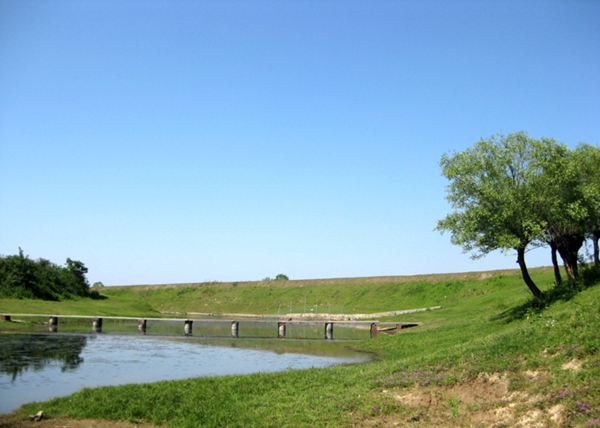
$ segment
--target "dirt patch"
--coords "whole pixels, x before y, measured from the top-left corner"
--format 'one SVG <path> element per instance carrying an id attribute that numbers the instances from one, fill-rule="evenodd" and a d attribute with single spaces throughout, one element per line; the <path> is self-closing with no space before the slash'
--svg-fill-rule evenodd
<path id="1" fill-rule="evenodd" d="M 577 372 L 581 371 L 582 367 L 582 363 L 579 359 L 574 359 L 570 361 L 565 363 L 561 366 L 561 369 L 565 370 L 569 370 Z"/>
<path id="2" fill-rule="evenodd" d="M 472 403 L 487 403 L 491 401 L 497 401 L 506 396 L 508 392 L 509 382 L 506 377 L 495 374 L 490 375 L 481 375 L 474 381 L 467 384 L 462 384 L 451 387 L 438 387 L 426 388 L 416 387 L 409 391 L 408 394 L 402 395 L 397 394 L 393 396 L 395 400 L 399 401 L 411 407 L 418 406 L 425 404 L 428 406 L 440 404 L 440 400 L 443 400 L 449 397 L 454 397 L 461 402 Z"/>
<path id="3" fill-rule="evenodd" d="M 538 383 L 547 379 L 547 373 L 544 372 L 527 370 L 528 371 L 523 372 L 523 375 L 529 380 L 535 381 L 538 382 Z"/>
<path id="4" fill-rule="evenodd" d="M 0 428 L 88 428 L 160 428 L 156 426 L 148 424 L 135 424 L 125 421 L 92 420 L 88 419 L 79 420 L 62 418 L 44 418 L 36 423 L 27 419 L 23 419 L 10 414 L 8 415 L 0 415 Z"/>
<path id="5" fill-rule="evenodd" d="M 425 386 L 416 385 L 412 388 L 388 390 L 381 391 L 383 395 L 398 405 L 392 414 L 373 418 L 361 422 L 361 426 L 371 426 L 426 427 L 430 426 L 449 427 L 470 427 L 474 426 L 501 427 L 560 426 L 564 421 L 563 415 L 565 410 L 561 404 L 548 409 L 542 408 L 543 397 L 522 391 L 509 391 L 510 382 L 506 374 L 493 373 L 481 375 L 473 381 L 452 386 Z M 544 377 L 544 373 L 530 372 L 527 377 L 531 379 L 539 379 Z"/>

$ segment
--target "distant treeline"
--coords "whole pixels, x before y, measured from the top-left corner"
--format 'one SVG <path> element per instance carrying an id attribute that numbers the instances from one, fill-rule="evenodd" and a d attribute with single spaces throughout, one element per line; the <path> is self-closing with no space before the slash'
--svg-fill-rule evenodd
<path id="1" fill-rule="evenodd" d="M 76 297 L 93 297 L 86 276 L 88 270 L 82 262 L 67 258 L 65 267 L 59 266 L 45 259 L 32 260 L 27 256 L 23 256 L 23 251 L 19 248 L 19 255 L 0 256 L 0 298 L 7 298 L 55 300 L 68 299 Z"/>

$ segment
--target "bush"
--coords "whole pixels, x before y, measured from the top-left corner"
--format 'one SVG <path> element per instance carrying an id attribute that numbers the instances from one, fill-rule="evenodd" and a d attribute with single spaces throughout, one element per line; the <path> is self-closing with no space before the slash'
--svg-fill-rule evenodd
<path id="1" fill-rule="evenodd" d="M 580 272 L 580 276 L 583 283 L 586 287 L 591 286 L 600 282 L 600 266 L 591 264 L 582 265 Z"/>
<path id="2" fill-rule="evenodd" d="M 107 298 L 106 296 L 101 296 L 98 290 L 93 290 L 89 292 L 89 297 L 94 300 L 103 300 Z"/>
<path id="3" fill-rule="evenodd" d="M 18 255 L 0 256 L 0 298 L 6 298 L 56 300 L 63 298 L 82 297 L 87 297 L 89 292 L 89 284 L 85 275 L 88 270 L 82 262 L 67 259 L 66 267 L 59 266 L 45 259 L 39 259 L 35 261 L 24 255 L 21 248 Z"/>

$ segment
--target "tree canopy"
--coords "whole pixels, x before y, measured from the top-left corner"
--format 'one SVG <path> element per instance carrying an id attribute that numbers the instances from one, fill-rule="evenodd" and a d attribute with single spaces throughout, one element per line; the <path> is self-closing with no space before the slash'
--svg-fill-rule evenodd
<path id="1" fill-rule="evenodd" d="M 451 242 L 477 258 L 496 250 L 507 251 L 514 250 L 525 282 L 535 297 L 542 297 L 542 292 L 529 276 L 524 255 L 529 248 L 550 244 L 551 248 L 559 253 L 564 262 L 569 279 L 577 277 L 577 256 L 586 235 L 592 232 L 594 225 L 598 226 L 600 190 L 597 177 L 599 149 L 585 144 L 573 151 L 552 139 L 543 138 L 538 140 L 531 138 L 524 132 L 517 132 L 507 136 L 497 135 L 479 141 L 473 146 L 463 151 L 443 155 L 440 162 L 442 173 L 450 182 L 447 188 L 447 199 L 451 204 L 453 211 L 437 223 L 437 230 L 451 233 Z"/>
<path id="2" fill-rule="evenodd" d="M 82 262 L 68 258 L 64 267 L 59 266 L 45 259 L 32 260 L 19 249 L 19 255 L 0 256 L 0 298 L 25 298 L 51 300 L 69 299 L 76 297 L 89 297 L 89 285 L 86 275 L 88 270 Z"/>

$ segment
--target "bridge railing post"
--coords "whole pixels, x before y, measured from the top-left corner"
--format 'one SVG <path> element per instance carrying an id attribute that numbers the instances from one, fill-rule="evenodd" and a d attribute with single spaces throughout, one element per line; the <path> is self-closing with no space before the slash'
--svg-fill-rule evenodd
<path id="1" fill-rule="evenodd" d="M 331 322 L 327 322 L 329 323 L 325 323 L 325 339 L 330 340 L 334 339 L 333 338 L 333 323 Z"/>
<path id="2" fill-rule="evenodd" d="M 370 337 L 372 338 L 376 338 L 377 336 L 378 330 L 377 323 L 372 323 L 370 329 Z"/>
<path id="3" fill-rule="evenodd" d="M 101 333 L 102 331 L 103 318 L 95 317 L 93 320 L 92 327 L 92 331 L 97 333 Z"/>
<path id="4" fill-rule="evenodd" d="M 54 316 L 51 316 L 49 319 L 48 324 L 50 333 L 51 332 L 57 332 L 58 328 L 58 317 Z"/>
<path id="5" fill-rule="evenodd" d="M 192 334 L 192 329 L 193 321 L 188 319 L 189 320 L 185 320 L 184 327 L 184 334 L 187 336 L 191 336 Z"/>
<path id="6" fill-rule="evenodd" d="M 286 323 L 284 322 L 278 322 L 278 338 L 282 339 L 286 337 Z"/>

